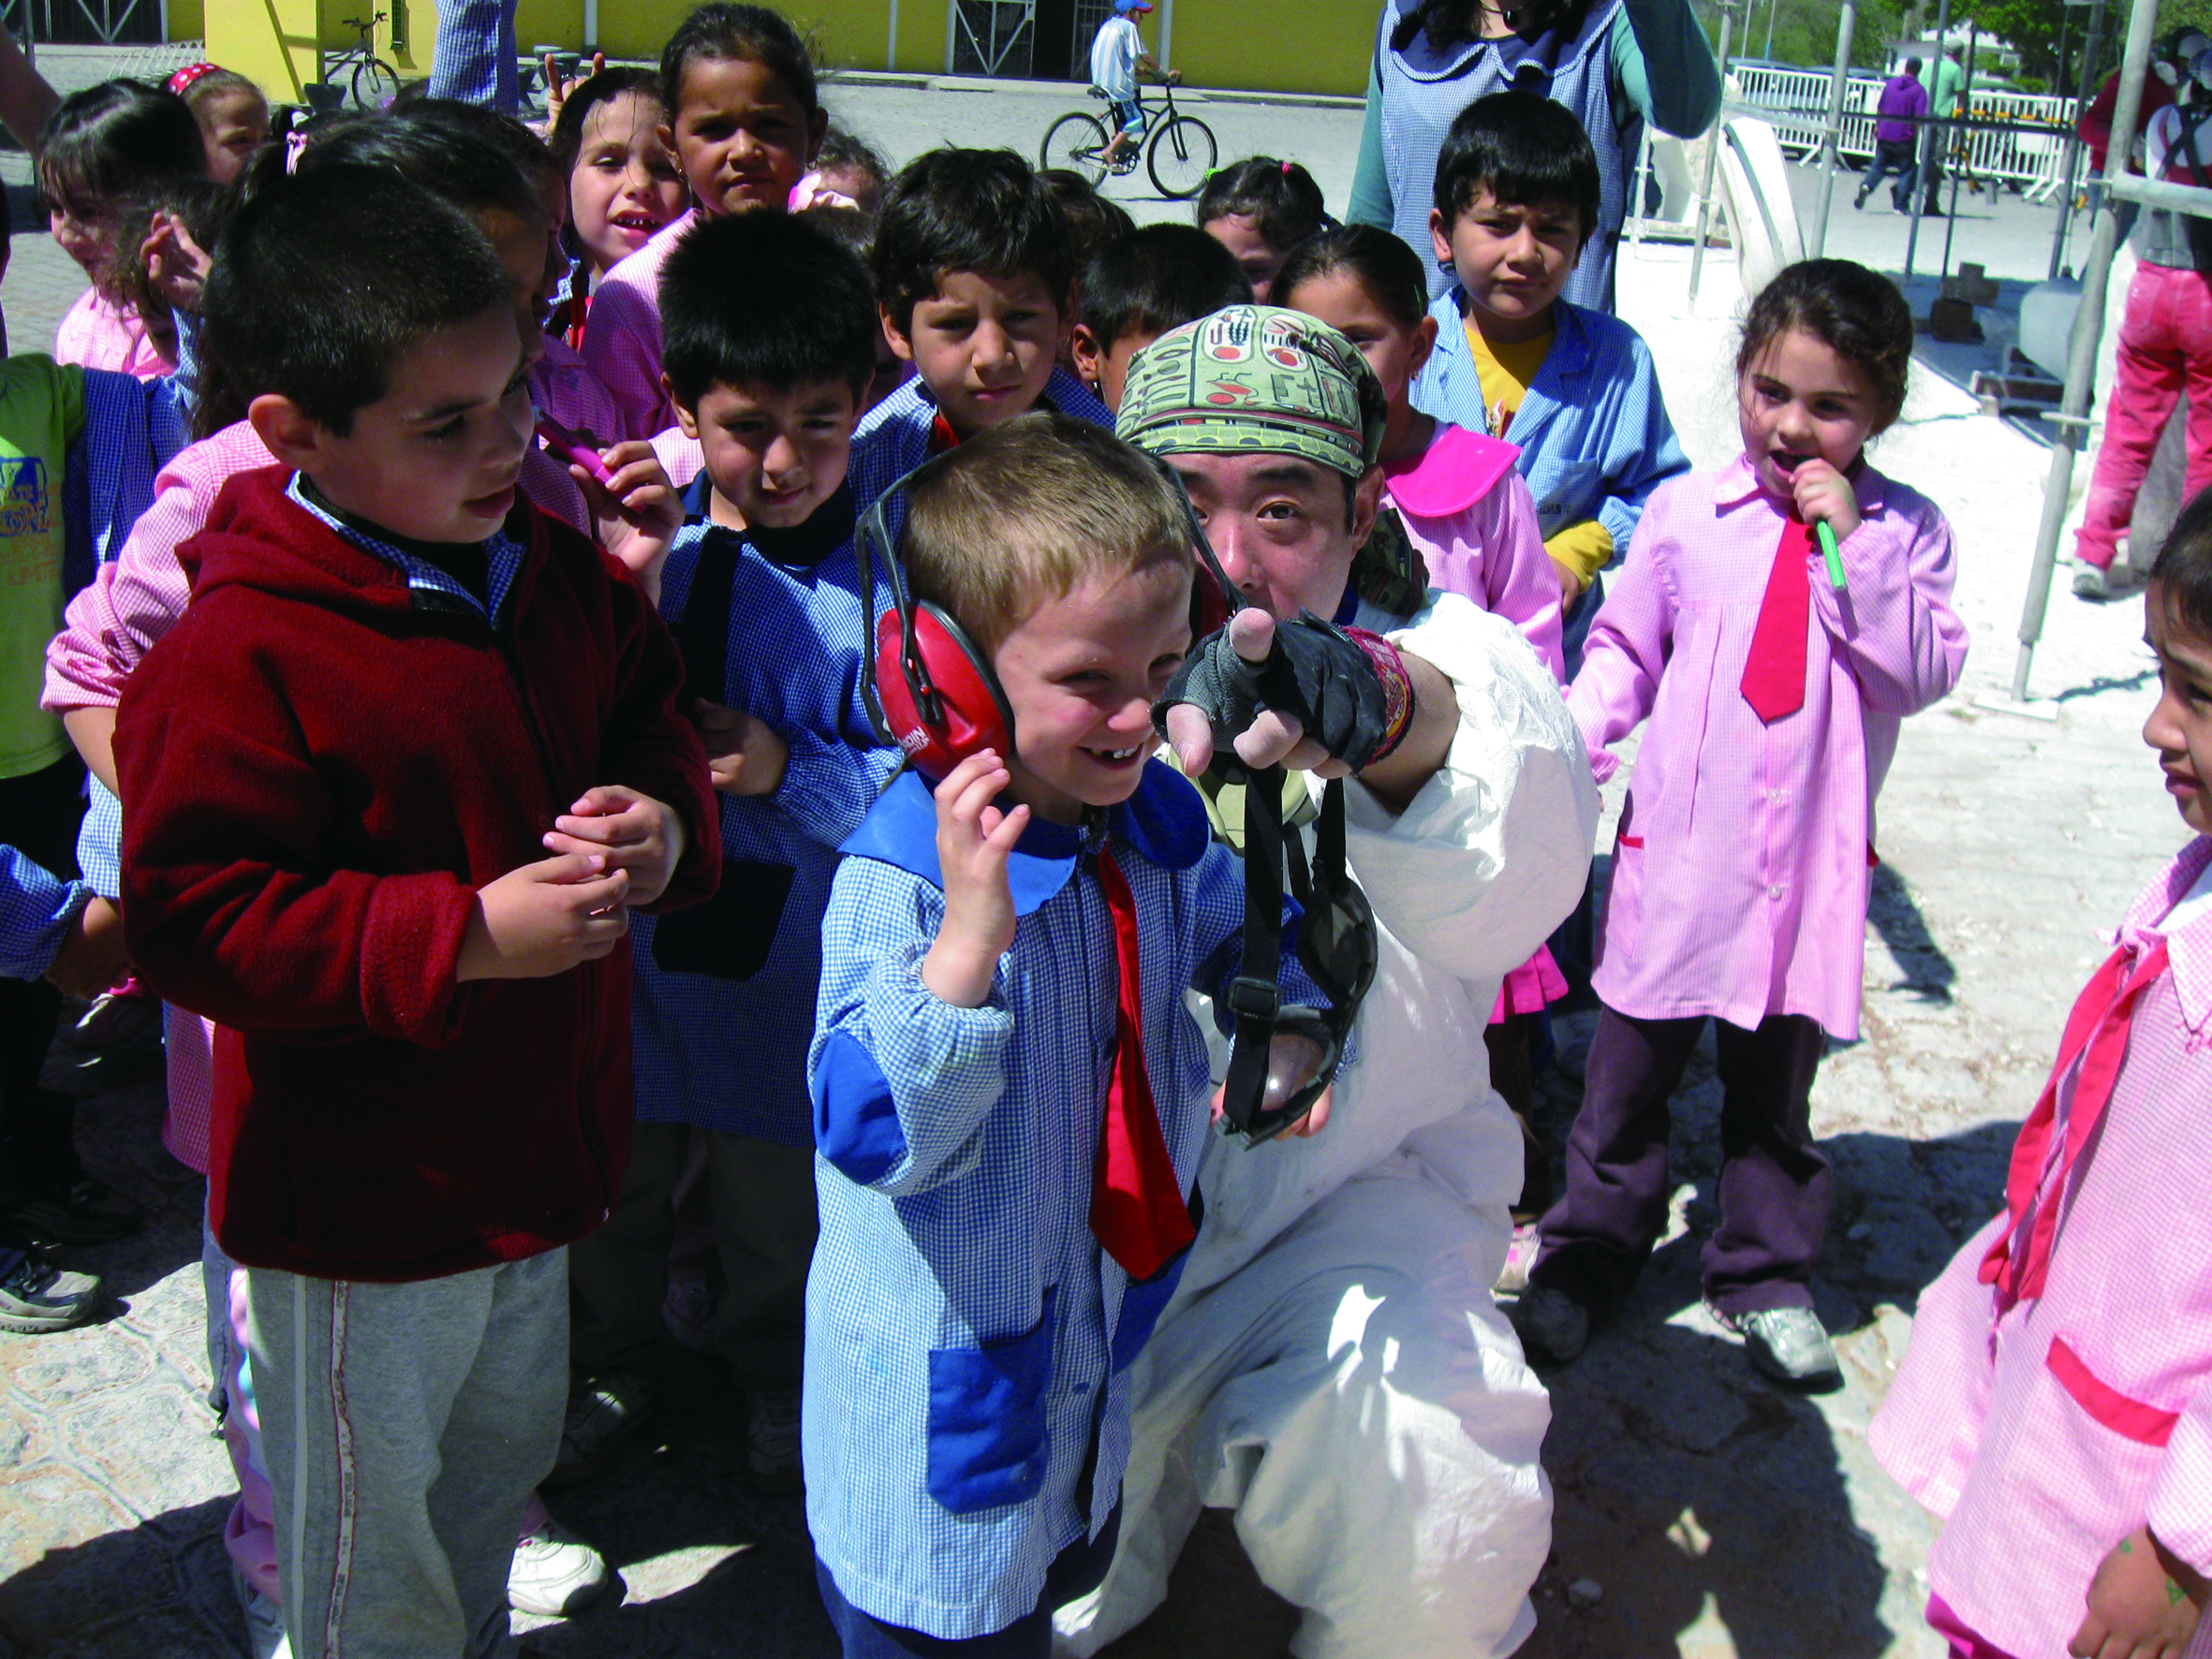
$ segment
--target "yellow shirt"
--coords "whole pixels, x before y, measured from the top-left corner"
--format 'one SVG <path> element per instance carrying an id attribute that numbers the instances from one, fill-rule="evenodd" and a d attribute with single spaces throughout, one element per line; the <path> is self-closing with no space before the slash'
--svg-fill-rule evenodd
<path id="1" fill-rule="evenodd" d="M 1511 423 L 1556 339 L 1552 330 L 1523 342 L 1490 342 L 1470 316 L 1464 326 L 1482 393 L 1491 435 L 1508 438 Z M 1578 591 L 1585 590 L 1611 557 L 1613 547 L 1610 532 L 1596 520 L 1586 520 L 1565 527 L 1545 541 L 1546 551 L 1559 569 L 1575 580 Z"/>

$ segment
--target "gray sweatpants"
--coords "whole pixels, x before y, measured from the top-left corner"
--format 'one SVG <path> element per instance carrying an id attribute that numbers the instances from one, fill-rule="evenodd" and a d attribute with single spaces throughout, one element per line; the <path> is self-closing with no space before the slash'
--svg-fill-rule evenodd
<path id="1" fill-rule="evenodd" d="M 404 1285 L 335 1281 L 249 1269 L 249 1348 L 261 1414 L 288 1629 L 294 1659 L 482 1659 L 504 1652 L 508 1635 L 506 1587 L 521 1512 L 530 1489 L 553 1465 L 562 1428 L 567 1387 L 567 1251 L 559 1248 L 530 1259 Z"/>

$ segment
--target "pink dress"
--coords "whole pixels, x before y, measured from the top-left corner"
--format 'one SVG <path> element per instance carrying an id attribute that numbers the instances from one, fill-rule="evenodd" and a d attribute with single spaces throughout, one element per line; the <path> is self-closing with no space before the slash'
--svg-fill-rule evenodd
<path id="1" fill-rule="evenodd" d="M 593 293 L 582 345 L 582 360 L 613 398 L 623 416 L 623 428 L 610 437 L 648 439 L 674 424 L 674 412 L 661 386 L 662 340 L 656 296 L 660 271 L 676 240 L 696 221 L 696 209 L 672 221 L 608 272 Z"/>
<path id="2" fill-rule="evenodd" d="M 569 431 L 597 439 L 602 447 L 620 440 L 625 418 L 621 405 L 579 354 L 561 339 L 547 334 L 544 352 L 530 371 L 529 380 L 534 406 Z"/>
<path id="3" fill-rule="evenodd" d="M 1530 489 L 1516 468 L 1517 446 L 1453 424 L 1439 423 L 1435 438 L 1416 462 L 1386 469 L 1386 504 L 1395 508 L 1409 540 L 1423 557 L 1432 588 L 1459 595 L 1512 624 L 1526 637 L 1556 681 L 1565 679 L 1558 584 L 1542 542 Z M 1569 987 L 1547 947 L 1541 947 L 1529 962 L 1507 974 L 1489 1020 L 1493 1025 L 1512 1015 L 1537 1013 L 1567 994 Z"/>
<path id="4" fill-rule="evenodd" d="M 1949 605 L 1955 566 L 1952 533 L 1939 507 L 1865 465 L 1854 480 L 1862 525 L 1839 544 L 1849 591 L 1835 592 L 1817 549 L 1806 556 L 1810 598 L 1806 699 L 1799 711 L 1765 725 L 1742 695 L 1741 682 L 1786 516 L 1740 456 L 1724 469 L 1670 478 L 1654 492 L 1590 631 L 1569 701 L 1600 783 L 1619 765 L 1606 749 L 1648 718 L 1621 821 L 1593 986 L 1607 1007 L 1651 1020 L 1712 1015 L 1750 1030 L 1770 1014 L 1807 1015 L 1840 1041 L 1857 1036 L 1874 805 L 1905 717 L 1936 703 L 1956 684 L 1968 650 L 1967 629 Z"/>
<path id="5" fill-rule="evenodd" d="M 240 421 L 182 450 L 156 477 L 155 500 L 140 517 L 115 560 L 100 566 L 93 582 L 79 592 L 65 609 L 63 628 L 49 644 L 41 706 L 58 714 L 80 707 L 114 707 L 127 675 L 183 613 L 189 597 L 189 581 L 177 557 L 177 548 L 203 528 L 221 488 L 232 476 L 277 463 L 248 423 Z M 168 1106 L 162 1139 L 173 1155 L 199 1173 L 207 1172 L 212 1092 L 210 1025 L 199 1019 L 173 1012 L 167 1028 Z M 585 533 L 594 533 L 580 492 L 562 466 L 535 446 L 524 458 L 521 486 L 531 500 Z"/>
<path id="6" fill-rule="evenodd" d="M 149 336 L 136 310 L 123 311 L 103 298 L 96 288 L 88 288 L 65 315 L 57 329 L 54 355 L 56 362 L 129 374 L 141 380 L 174 373 L 175 363 Z"/>
<path id="7" fill-rule="evenodd" d="M 1906 1358 L 1868 1435 L 1879 1461 L 1917 1500 L 1947 1522 L 1928 1563 L 1932 1595 L 1982 1641 L 2022 1659 L 2059 1655 L 2082 1619 L 2089 1579 L 2113 1544 L 2145 1522 L 2176 1556 L 2212 1576 L 2212 1164 L 2201 1154 L 2212 1105 L 2212 838 L 2197 837 L 2134 903 L 2115 940 L 2137 965 L 2163 940 L 2168 963 L 2134 1002 L 2108 1104 L 2072 1162 L 2028 1160 L 2033 1199 L 1983 1227 L 1921 1297 Z M 2041 1291 L 2006 1305 L 1982 1273 L 1990 1247 L 2054 1204 L 2061 1206 Z M 2054 1150 L 2064 1146 L 2085 1067 L 2076 1061 L 2057 1079 Z M 2212 1619 L 2204 1621 L 2186 1652 L 2212 1656 Z"/>
<path id="8" fill-rule="evenodd" d="M 1544 550 L 1530 489 L 1515 469 L 1519 449 L 1508 442 L 1441 422 L 1435 438 L 1417 462 L 1386 469 L 1386 501 L 1396 507 L 1409 539 L 1422 554 L 1433 587 L 1466 596 L 1481 609 L 1507 619 L 1526 638 L 1556 679 L 1565 680 L 1558 583 L 1551 559 Z"/>

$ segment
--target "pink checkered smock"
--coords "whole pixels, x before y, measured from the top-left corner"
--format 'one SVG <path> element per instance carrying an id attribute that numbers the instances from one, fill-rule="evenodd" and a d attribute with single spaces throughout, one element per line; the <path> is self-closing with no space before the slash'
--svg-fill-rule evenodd
<path id="1" fill-rule="evenodd" d="M 2013 1218 L 2001 1214 L 1969 1240 L 1919 1302 L 1908 1354 L 1870 1431 L 1871 1449 L 1906 1490 L 1947 1523 L 1929 1562 L 1930 1589 L 1959 1622 L 1990 1645 L 2024 1659 L 2060 1655 L 2084 1616 L 2086 1593 L 2098 1564 L 2119 1539 L 2145 1522 L 2178 1557 L 2212 1576 L 2212 1162 L 2203 1152 L 2212 1117 L 2212 837 L 2192 841 L 2132 905 L 2116 941 L 2146 954 L 2163 937 L 2169 964 L 2134 1005 L 2125 1053 L 2101 1123 L 2061 1182 L 2047 1164 L 2034 1203 L 2062 1205 L 2041 1293 L 2006 1306 L 1981 1275 L 1984 1257 Z M 2055 1145 L 2061 1145 L 2083 1066 L 2076 1063 L 2057 1080 Z M 2212 1657 L 2212 1620 L 2204 1622 L 2187 1653 Z"/>

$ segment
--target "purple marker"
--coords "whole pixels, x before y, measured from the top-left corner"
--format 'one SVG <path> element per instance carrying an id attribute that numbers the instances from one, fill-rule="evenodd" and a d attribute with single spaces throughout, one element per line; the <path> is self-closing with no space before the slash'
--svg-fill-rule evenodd
<path id="1" fill-rule="evenodd" d="M 603 487 L 611 482 L 612 475 L 597 450 L 550 416 L 540 412 L 537 425 L 538 434 L 551 452 L 564 461 L 582 466 Z"/>

